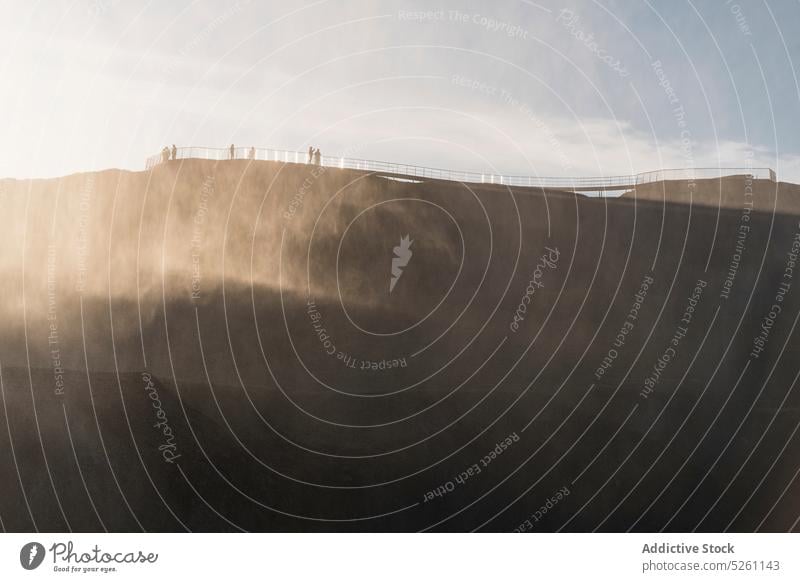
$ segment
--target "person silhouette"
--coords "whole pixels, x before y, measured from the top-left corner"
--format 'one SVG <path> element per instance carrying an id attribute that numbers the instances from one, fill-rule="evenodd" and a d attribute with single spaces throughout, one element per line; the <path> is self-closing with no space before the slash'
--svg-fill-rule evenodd
<path id="1" fill-rule="evenodd" d="M 314 153 L 314 161 L 315 165 L 321 165 L 321 153 L 319 149 L 320 148 L 317 148 Z"/>
<path id="2" fill-rule="evenodd" d="M 162 161 L 162 162 L 166 163 L 169 159 L 169 148 L 166 146 L 164 146 L 161 153 Z"/>
<path id="3" fill-rule="evenodd" d="M 234 144 L 231 144 L 229 150 L 229 159 L 231 160 L 235 159 L 235 149 Z"/>
<path id="4" fill-rule="evenodd" d="M 255 158 L 255 148 L 253 147 L 251 147 L 249 151 L 249 158 L 250 160 L 254 160 Z"/>
<path id="5" fill-rule="evenodd" d="M 314 156 L 314 148 L 311 146 L 309 146 L 308 151 L 308 159 L 307 163 L 310 164 L 312 163 Z"/>
<path id="6" fill-rule="evenodd" d="M 172 146 L 171 154 L 171 158 L 172 160 L 176 160 L 177 158 L 177 149 L 174 143 Z"/>

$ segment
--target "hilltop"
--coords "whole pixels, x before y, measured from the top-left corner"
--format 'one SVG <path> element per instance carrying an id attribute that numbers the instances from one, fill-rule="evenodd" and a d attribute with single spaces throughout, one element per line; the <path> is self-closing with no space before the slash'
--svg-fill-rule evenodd
<path id="1" fill-rule="evenodd" d="M 25 460 L 19 482 L 4 481 L 0 509 L 6 529 L 112 530 L 384 530 L 517 528 L 563 486 L 570 493 L 533 523 L 536 530 L 724 530 L 786 530 L 800 512 L 795 496 L 780 493 L 793 483 L 798 396 L 793 391 L 798 345 L 792 334 L 800 309 L 800 290 L 794 280 L 800 186 L 736 176 L 717 180 L 655 182 L 615 198 L 594 198 L 566 191 L 432 180 L 396 181 L 374 173 L 275 162 L 185 160 L 161 164 L 146 172 L 108 171 L 49 180 L 3 181 L 2 360 L 4 407 L 11 429 L 0 433 L 0 472 L 14 474 L 14 455 Z M 169 426 L 178 460 L 165 461 L 163 427 L 154 430 L 154 392 Z M 393 257 L 405 236 L 413 243 L 390 294 Z M 475 464 L 481 471 L 456 479 Z"/>

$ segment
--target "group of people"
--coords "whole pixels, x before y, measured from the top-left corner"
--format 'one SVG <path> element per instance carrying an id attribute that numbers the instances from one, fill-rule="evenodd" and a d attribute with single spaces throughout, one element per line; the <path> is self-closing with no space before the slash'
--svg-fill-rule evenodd
<path id="1" fill-rule="evenodd" d="M 161 151 L 161 156 L 162 162 L 165 162 L 177 159 L 177 148 L 174 143 L 171 147 L 165 146 Z M 321 153 L 319 149 L 310 146 L 308 149 L 308 164 L 321 165 Z M 234 144 L 230 144 L 228 149 L 229 155 L 228 159 L 232 160 L 236 159 L 236 149 Z M 247 159 L 251 160 L 255 160 L 256 156 L 256 151 L 255 147 L 252 147 L 248 150 Z"/>
<path id="2" fill-rule="evenodd" d="M 170 160 L 174 160 L 177 159 L 177 149 L 174 143 L 170 149 L 167 145 L 161 151 L 162 162 L 166 162 Z"/>
<path id="3" fill-rule="evenodd" d="M 256 151 L 255 147 L 251 147 L 248 151 L 247 159 L 251 160 L 255 160 L 256 155 Z M 236 159 L 236 153 L 234 144 L 231 144 L 229 148 L 229 159 L 232 160 Z"/>
<path id="4" fill-rule="evenodd" d="M 309 146 L 308 153 L 308 157 L 307 164 L 321 165 L 321 153 L 319 148 L 314 148 L 311 146 Z"/>

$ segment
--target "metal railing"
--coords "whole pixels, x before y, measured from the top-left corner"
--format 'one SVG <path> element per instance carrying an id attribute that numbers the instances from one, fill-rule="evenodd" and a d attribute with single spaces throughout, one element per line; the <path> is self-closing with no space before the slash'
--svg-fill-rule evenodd
<path id="1" fill-rule="evenodd" d="M 629 175 L 594 177 L 515 176 L 486 173 L 451 170 L 387 162 L 322 155 L 318 163 L 324 167 L 367 171 L 419 178 L 475 183 L 585 191 L 616 191 L 630 189 L 637 185 L 670 180 L 689 180 L 712 179 L 738 175 L 742 175 L 757 179 L 776 181 L 775 171 L 770 168 L 706 168 L 664 169 Z M 244 147 L 234 148 L 232 156 L 229 148 L 195 147 L 176 148 L 175 160 L 200 159 L 223 161 L 232 159 L 270 161 L 298 164 L 312 164 L 315 160 L 309 159 L 308 152 Z M 146 171 L 174 158 L 170 155 L 158 154 L 146 159 Z"/>

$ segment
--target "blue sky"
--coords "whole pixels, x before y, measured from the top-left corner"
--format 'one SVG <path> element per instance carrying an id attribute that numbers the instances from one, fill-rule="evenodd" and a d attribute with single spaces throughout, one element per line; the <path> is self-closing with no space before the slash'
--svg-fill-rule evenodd
<path id="1" fill-rule="evenodd" d="M 0 137 L 0 176 L 36 177 L 115 167 L 137 170 L 165 144 L 219 146 L 230 144 L 304 150 L 313 143 L 325 153 L 430 166 L 523 175 L 604 175 L 633 173 L 662 167 L 772 166 L 782 179 L 800 182 L 800 90 L 798 86 L 800 2 L 796 0 L 688 2 L 674 0 L 546 2 L 404 1 L 367 0 L 296 2 L 255 1 L 219 2 L 96 0 L 29 2 L 0 2 L 4 17 L 0 24 L 0 114 L 5 128 Z"/>

